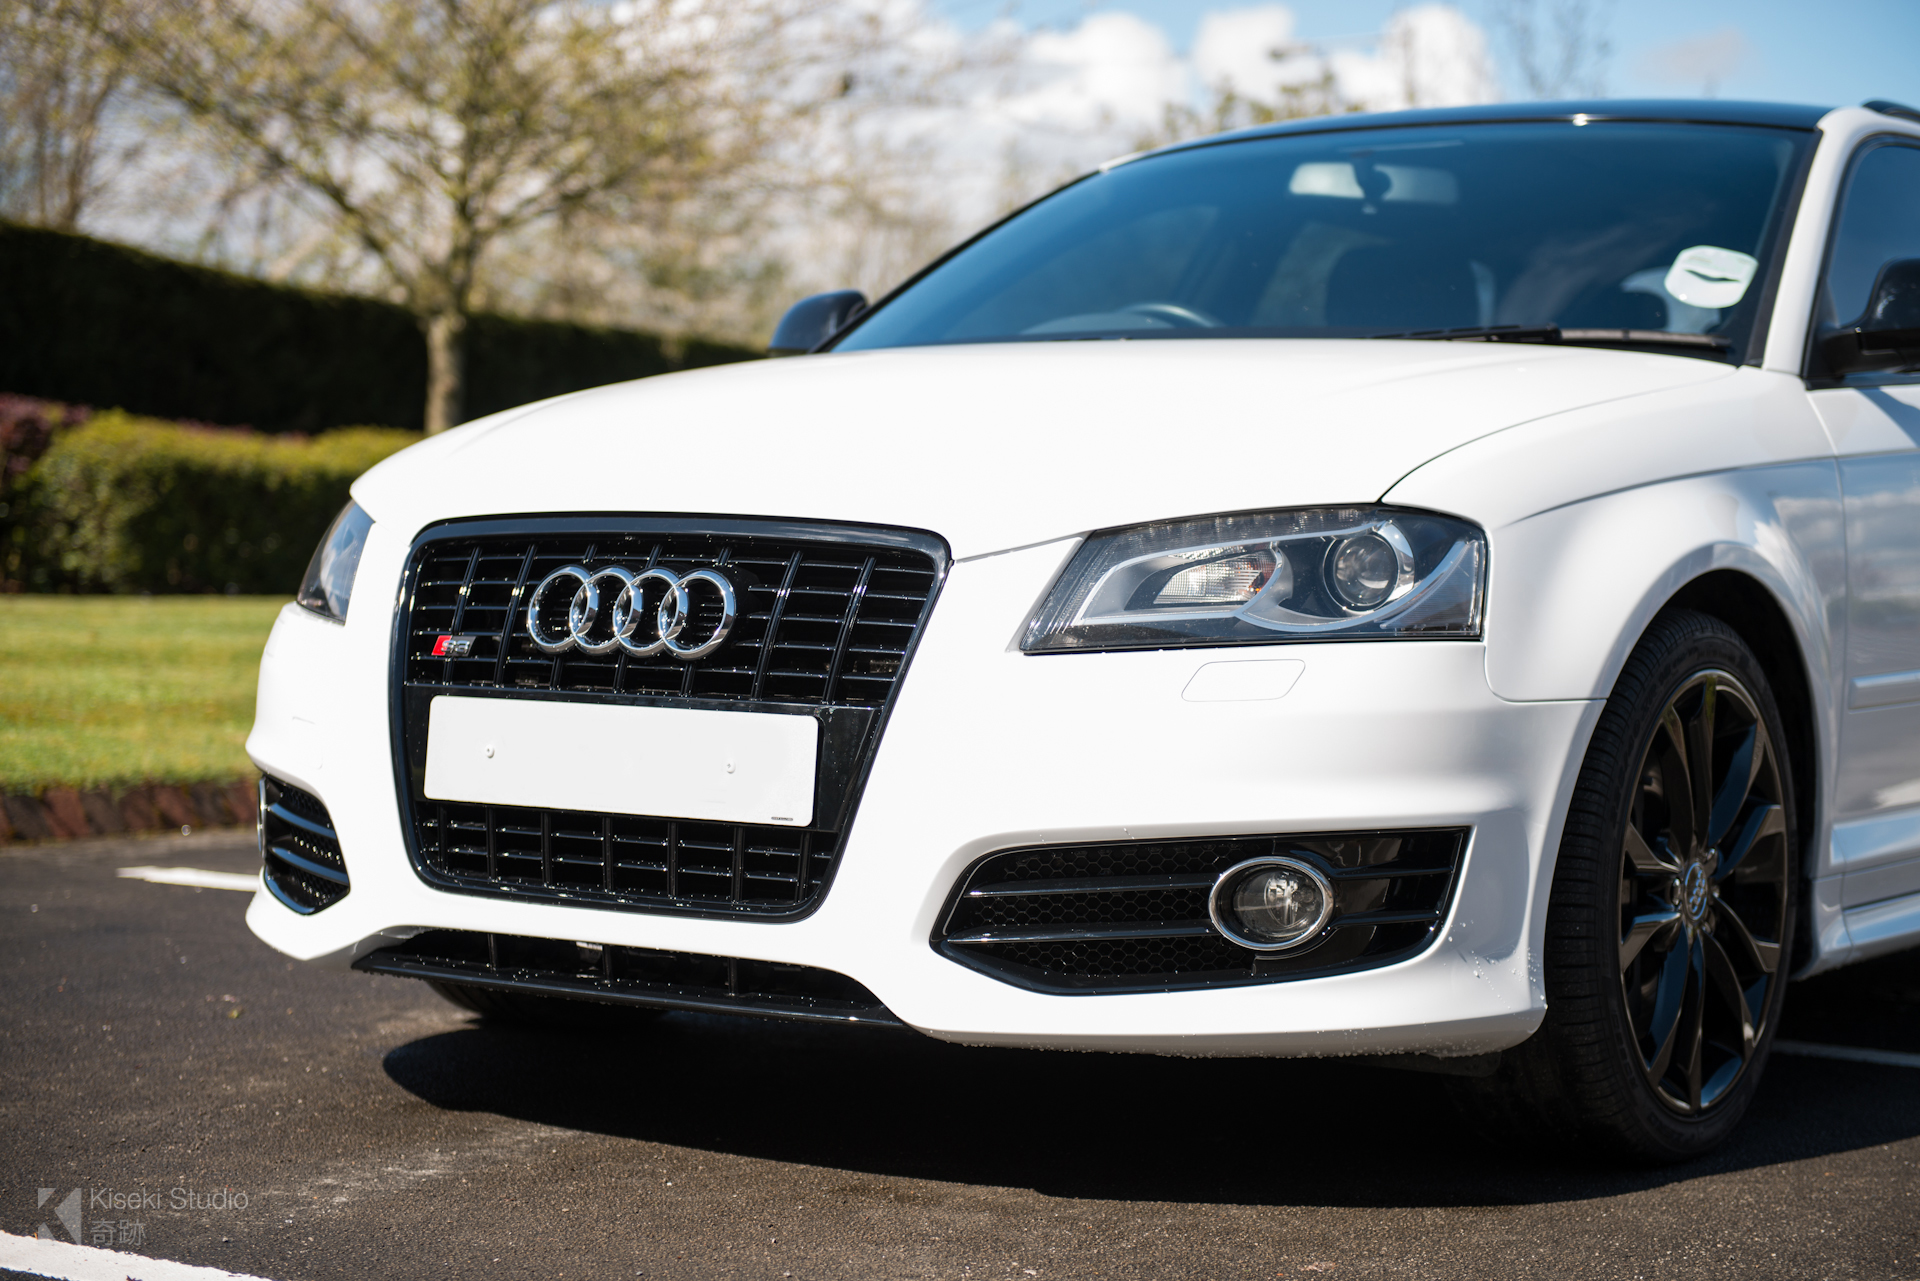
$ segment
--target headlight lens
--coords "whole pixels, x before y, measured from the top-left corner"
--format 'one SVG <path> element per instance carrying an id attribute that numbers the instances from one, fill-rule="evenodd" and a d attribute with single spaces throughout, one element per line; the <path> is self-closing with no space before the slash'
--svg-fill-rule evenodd
<path id="1" fill-rule="evenodd" d="M 1460 520 L 1380 506 L 1251 513 L 1154 524 L 1096 533 L 1086 540 L 1029 624 L 1021 647 L 1028 652 L 1213 645 L 1369 638 L 1474 638 L 1480 636 L 1486 544 L 1482 530 Z"/>
<path id="2" fill-rule="evenodd" d="M 297 597 L 299 604 L 324 616 L 339 621 L 345 621 L 358 565 L 373 519 L 355 503 L 350 502 L 336 518 L 321 541 L 308 566 Z"/>

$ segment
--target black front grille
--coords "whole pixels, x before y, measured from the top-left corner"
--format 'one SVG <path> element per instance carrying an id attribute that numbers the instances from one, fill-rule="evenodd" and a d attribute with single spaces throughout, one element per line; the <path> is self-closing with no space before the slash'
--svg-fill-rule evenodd
<path id="1" fill-rule="evenodd" d="M 995 977 L 1037 990 L 1090 993 L 1169 990 L 1277 981 L 1372 968 L 1412 957 L 1432 943 L 1451 899 L 1465 832 L 1442 831 L 1256 837 L 1027 848 L 995 854 L 976 865 L 962 881 L 933 941 L 941 954 Z M 1335 912 L 1316 942 L 1292 952 L 1260 953 L 1238 946 L 1211 926 L 1208 895 L 1220 874 L 1238 863 L 1274 854 L 1300 859 L 1320 869 L 1334 886 Z"/>
<path id="2" fill-rule="evenodd" d="M 355 969 L 501 990 L 660 1008 L 757 1015 L 799 1021 L 882 1024 L 899 1022 L 866 987 L 841 974 L 813 967 L 724 957 L 466 931 L 432 930 L 358 959 Z"/>
<path id="3" fill-rule="evenodd" d="M 887 709 L 945 569 L 945 547 L 932 537 L 896 531 L 782 523 L 600 518 L 527 518 L 513 521 L 459 522 L 430 532 L 415 546 L 396 641 L 397 747 L 416 867 L 430 883 L 454 890 L 645 910 L 717 915 L 792 916 L 811 910 L 828 883 Z M 453 803 L 427 798 L 424 788 L 427 726 L 434 695 L 460 695 L 805 714 L 819 722 L 821 750 L 813 820 L 806 828 L 699 822 L 668 817 Z M 527 632 L 528 599 L 542 579 L 564 565 L 722 571 L 739 591 L 739 617 L 724 646 L 702 658 L 542 652 Z M 710 635 L 719 607 L 714 594 L 696 591 L 691 635 Z"/>
<path id="4" fill-rule="evenodd" d="M 269 891 L 281 903 L 304 916 L 323 909 L 345 897 L 351 887 L 342 851 L 327 808 L 313 795 L 268 775 L 258 781 L 258 839 L 263 861 L 263 879 Z"/>
<path id="5" fill-rule="evenodd" d="M 468 688 L 880 707 L 895 686 L 941 566 L 925 545 L 899 545 L 601 527 L 581 530 L 433 539 L 417 550 L 406 634 L 406 682 L 439 689 Z M 626 655 L 544 654 L 524 630 L 526 597 L 548 574 L 568 564 L 638 569 L 662 566 L 678 573 L 717 567 L 743 587 L 739 621 L 724 648 L 703 658 L 685 662 L 665 653 L 642 659 Z M 720 607 L 711 593 L 695 594 L 694 632 L 708 632 Z M 464 658 L 432 656 L 442 635 L 471 636 L 474 645 Z"/>
<path id="6" fill-rule="evenodd" d="M 615 814 L 417 801 L 416 836 L 421 857 L 431 868 L 453 876 L 635 901 L 722 904 L 787 908 L 807 901 L 823 885 L 838 848 L 838 834 L 786 827 L 703 823 Z"/>

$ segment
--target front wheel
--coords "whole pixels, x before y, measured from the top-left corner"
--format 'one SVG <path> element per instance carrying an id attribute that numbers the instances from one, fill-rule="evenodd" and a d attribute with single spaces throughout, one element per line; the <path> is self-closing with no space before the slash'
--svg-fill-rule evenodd
<path id="1" fill-rule="evenodd" d="M 1705 1153 L 1727 1137 L 1753 1099 L 1779 1018 L 1792 942 L 1798 882 L 1797 822 L 1780 717 L 1763 671 L 1744 641 L 1717 618 L 1675 610 L 1658 618 L 1626 665 L 1594 732 L 1568 815 L 1551 889 L 1544 960 L 1548 1013 L 1535 1038 L 1505 1055 L 1499 1072 L 1484 1085 L 1556 1132 L 1638 1160 L 1677 1161 Z"/>

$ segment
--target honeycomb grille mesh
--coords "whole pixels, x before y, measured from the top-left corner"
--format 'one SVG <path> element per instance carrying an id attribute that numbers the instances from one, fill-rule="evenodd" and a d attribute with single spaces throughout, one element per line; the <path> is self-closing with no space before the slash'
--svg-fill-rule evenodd
<path id="1" fill-rule="evenodd" d="M 1177 975 L 1191 982 L 1208 975 L 1242 976 L 1249 973 L 1248 953 L 1215 933 L 1206 937 L 1045 942 L 1010 945 L 1000 954 L 1007 961 L 1043 974 L 1123 981 Z"/>
<path id="2" fill-rule="evenodd" d="M 1431 944 L 1450 899 L 1466 834 L 1457 830 L 1034 847 L 997 854 L 976 865 L 960 887 L 934 941 L 937 949 L 956 961 L 1013 983 L 1041 990 L 1080 992 L 1147 991 L 1274 981 L 1370 968 L 1408 958 Z M 1307 861 L 1324 872 L 1334 888 L 1335 911 L 1325 931 L 1311 944 L 1287 953 L 1260 953 L 1241 947 L 1214 930 L 1207 911 L 1211 888 L 1222 872 L 1247 860 L 1276 855 Z"/>

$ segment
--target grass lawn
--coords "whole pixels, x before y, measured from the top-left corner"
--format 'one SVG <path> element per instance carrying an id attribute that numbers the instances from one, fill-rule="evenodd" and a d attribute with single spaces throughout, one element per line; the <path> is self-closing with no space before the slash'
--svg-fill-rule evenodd
<path id="1" fill-rule="evenodd" d="M 252 772 L 242 745 L 252 722 L 259 657 L 283 597 L 164 597 L 0 596 L 0 791 L 23 792 L 51 785 L 94 787 L 149 782 L 178 783 L 239 777 Z"/>

